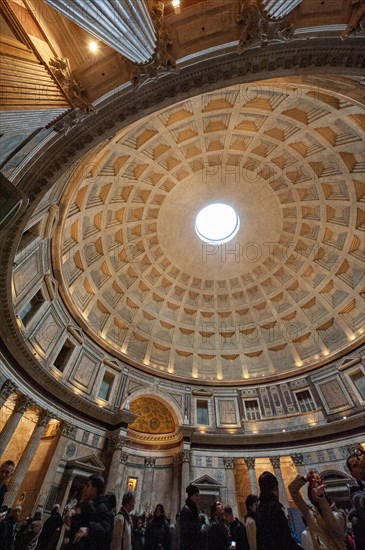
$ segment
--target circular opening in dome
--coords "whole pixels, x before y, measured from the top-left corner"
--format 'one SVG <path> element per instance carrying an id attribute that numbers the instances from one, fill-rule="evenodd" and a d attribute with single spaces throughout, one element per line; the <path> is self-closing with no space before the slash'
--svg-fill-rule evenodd
<path id="1" fill-rule="evenodd" d="M 240 224 L 240 220 L 238 215 L 234 209 L 228 205 L 220 203 L 205 206 L 197 215 L 195 225 L 195 230 L 200 239 L 204 242 L 218 244 L 226 243 L 232 239 L 238 232 Z"/>

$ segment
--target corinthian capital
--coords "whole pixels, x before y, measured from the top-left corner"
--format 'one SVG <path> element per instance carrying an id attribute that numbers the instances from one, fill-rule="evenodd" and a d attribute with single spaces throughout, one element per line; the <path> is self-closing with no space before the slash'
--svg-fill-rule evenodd
<path id="1" fill-rule="evenodd" d="M 114 451 L 118 450 L 122 450 L 126 442 L 126 437 L 119 435 L 113 435 L 109 440 L 110 449 Z"/>
<path id="2" fill-rule="evenodd" d="M 223 458 L 224 467 L 227 469 L 234 469 L 234 459 L 232 458 Z"/>
<path id="3" fill-rule="evenodd" d="M 6 400 L 11 394 L 15 393 L 17 388 L 15 384 L 9 379 L 7 379 L 1 388 L 0 393 L 0 397 L 1 397 Z"/>
<path id="4" fill-rule="evenodd" d="M 247 457 L 243 459 L 245 460 L 244 461 L 246 465 L 246 466 L 249 470 L 251 469 L 255 469 L 255 458 Z"/>
<path id="5" fill-rule="evenodd" d="M 24 414 L 29 407 L 33 404 L 33 401 L 28 397 L 24 395 L 21 395 L 17 398 L 15 408 L 15 412 L 20 412 L 18 413 Z"/>
<path id="6" fill-rule="evenodd" d="M 270 457 L 270 461 L 274 469 L 280 468 L 280 457 L 278 456 L 274 456 L 276 457 Z"/>
<path id="7" fill-rule="evenodd" d="M 64 421 L 63 421 L 60 428 L 61 432 L 61 435 L 69 438 L 73 438 L 75 436 L 76 428 L 76 427 L 68 422 Z"/>
<path id="8" fill-rule="evenodd" d="M 152 457 L 146 457 L 144 460 L 145 468 L 154 468 L 156 461 L 156 459 Z"/>
<path id="9" fill-rule="evenodd" d="M 42 409 L 39 414 L 37 425 L 38 426 L 47 427 L 48 424 L 53 417 L 53 415 L 48 410 Z"/>
<path id="10" fill-rule="evenodd" d="M 187 449 L 183 449 L 179 454 L 180 461 L 183 463 L 190 463 L 192 454 L 191 450 Z"/>
<path id="11" fill-rule="evenodd" d="M 292 460 L 294 465 L 296 466 L 300 466 L 304 464 L 304 458 L 302 454 L 300 453 L 295 453 L 291 455 L 290 456 Z"/>

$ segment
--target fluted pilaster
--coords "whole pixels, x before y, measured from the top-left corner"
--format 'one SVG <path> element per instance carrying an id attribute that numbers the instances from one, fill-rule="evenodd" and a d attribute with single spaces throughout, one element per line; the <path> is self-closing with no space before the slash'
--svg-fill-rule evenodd
<path id="1" fill-rule="evenodd" d="M 152 58 L 157 44 L 156 32 L 148 9 L 144 0 L 105 0 L 101 2 L 94 0 L 75 0 L 71 2 L 67 0 L 44 0 L 48 4 L 85 30 L 102 41 L 134 63 L 146 63 Z"/>
<path id="2" fill-rule="evenodd" d="M 186 488 L 189 483 L 190 473 L 190 464 L 192 452 L 190 446 L 183 449 L 179 454 L 179 458 L 181 462 L 181 492 L 180 507 L 185 502 L 186 496 Z"/>
<path id="3" fill-rule="evenodd" d="M 121 459 L 122 451 L 126 441 L 126 437 L 119 433 L 112 436 L 109 441 L 110 449 L 112 450 L 112 454 L 106 487 L 106 491 L 112 491 L 115 486 L 117 479 L 118 479 Z"/>
<path id="4" fill-rule="evenodd" d="M 296 453 L 291 455 L 290 456 L 296 468 L 299 475 L 304 476 L 306 475 L 306 469 L 304 465 L 304 458 L 302 454 L 300 453 Z"/>
<path id="5" fill-rule="evenodd" d="M 234 516 L 238 518 L 238 505 L 236 495 L 235 479 L 234 470 L 234 459 L 231 457 L 227 458 L 223 458 L 223 461 L 225 469 L 226 476 L 227 492 L 227 502 L 232 508 Z"/>

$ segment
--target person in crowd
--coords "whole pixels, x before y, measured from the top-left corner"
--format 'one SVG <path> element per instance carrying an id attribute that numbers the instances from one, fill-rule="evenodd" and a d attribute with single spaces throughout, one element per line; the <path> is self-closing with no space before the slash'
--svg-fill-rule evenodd
<path id="1" fill-rule="evenodd" d="M 356 547 L 357 550 L 360 549 L 365 548 L 365 491 L 361 490 L 358 484 L 353 484 L 349 486 L 349 490 L 352 506 L 353 506 L 348 515 L 348 522 L 350 523 Z"/>
<path id="2" fill-rule="evenodd" d="M 207 538 L 207 550 L 229 550 L 231 546 L 230 530 L 224 520 L 224 509 L 223 505 L 219 500 L 215 500 L 211 507 L 210 524 L 208 531 Z"/>
<path id="3" fill-rule="evenodd" d="M 209 526 L 209 522 L 208 518 L 205 513 L 200 513 L 199 515 L 201 524 L 200 537 L 200 549 L 202 550 L 206 550 L 207 546 L 207 539 Z"/>
<path id="4" fill-rule="evenodd" d="M 38 541 L 37 550 L 54 550 L 56 547 L 61 527 L 63 523 L 62 517 L 60 513 L 60 506 L 57 504 L 52 508 L 50 517 L 46 520 L 44 524 Z"/>
<path id="5" fill-rule="evenodd" d="M 11 460 L 6 460 L 0 467 L 0 508 L 3 504 L 4 498 L 6 493 L 8 489 L 6 484 L 9 480 L 15 468 L 15 463 Z"/>
<path id="6" fill-rule="evenodd" d="M 123 495 L 121 510 L 115 516 L 113 536 L 111 547 L 111 550 L 132 550 L 132 535 L 133 529 L 132 520 L 130 514 L 134 508 L 135 500 L 132 492 L 128 492 Z"/>
<path id="7" fill-rule="evenodd" d="M 7 533 L 6 550 L 14 550 L 16 537 L 19 527 L 19 521 L 22 510 L 22 507 L 18 505 L 13 509 L 9 511 L 6 517 L 7 529 Z"/>
<path id="8" fill-rule="evenodd" d="M 304 517 L 302 515 L 302 519 L 305 527 L 301 534 L 301 545 L 303 548 L 303 550 L 314 550 L 313 542 L 311 536 L 308 526 L 308 525 Z"/>
<path id="9" fill-rule="evenodd" d="M 180 540 L 180 550 L 200 550 L 200 538 L 201 526 L 197 504 L 199 500 L 199 488 L 195 485 L 192 484 L 187 486 L 186 490 L 187 496 L 185 503 L 180 512 L 180 531 L 181 535 Z"/>
<path id="10" fill-rule="evenodd" d="M 137 516 L 136 521 L 135 528 L 133 529 L 132 542 L 132 550 L 144 550 L 145 546 L 145 533 L 144 520 L 143 516 Z"/>
<path id="11" fill-rule="evenodd" d="M 171 529 L 166 517 L 164 508 L 162 504 L 157 504 L 151 522 L 147 526 L 145 536 L 145 550 L 171 550 Z"/>
<path id="12" fill-rule="evenodd" d="M 96 475 L 91 475 L 88 479 L 82 490 L 82 501 L 91 501 L 95 509 L 95 519 L 90 522 L 88 526 L 84 525 L 80 527 L 76 533 L 72 542 L 76 545 L 82 538 L 86 537 L 87 546 L 89 550 L 109 550 L 113 532 L 114 518 L 113 501 L 110 495 L 104 495 L 104 481 L 103 477 Z"/>
<path id="13" fill-rule="evenodd" d="M 179 511 L 176 515 L 175 520 L 175 524 L 171 525 L 172 539 L 171 550 L 180 550 L 180 514 Z"/>
<path id="14" fill-rule="evenodd" d="M 337 510 L 332 507 L 325 493 L 325 485 L 318 472 L 309 472 L 306 478 L 298 475 L 289 485 L 289 490 L 294 502 L 302 514 L 307 523 L 314 547 L 323 550 L 346 550 L 345 540 L 347 523 L 345 514 L 343 510 Z M 309 482 L 308 489 L 308 497 L 310 504 L 306 503 L 300 493 L 300 489 Z"/>
<path id="15" fill-rule="evenodd" d="M 246 515 L 245 522 L 246 532 L 249 544 L 249 550 L 257 550 L 256 535 L 256 530 L 257 516 L 256 509 L 257 511 L 258 496 L 251 494 L 246 497 L 245 503 L 246 507 Z"/>
<path id="16" fill-rule="evenodd" d="M 299 547 L 293 539 L 283 507 L 279 500 L 279 496 L 278 483 L 277 479 L 271 472 L 265 471 L 260 475 L 259 480 L 260 493 L 258 505 L 257 538 L 257 550 L 298 550 Z"/>
<path id="17" fill-rule="evenodd" d="M 35 550 L 37 546 L 39 536 L 42 529 L 42 511 L 36 511 L 33 517 L 28 519 L 22 530 L 22 535 L 20 541 L 19 550 Z"/>
<path id="18" fill-rule="evenodd" d="M 355 480 L 360 490 L 365 490 L 365 450 L 360 446 L 352 452 L 348 457 L 346 463 L 348 469 L 350 473 Z"/>
<path id="19" fill-rule="evenodd" d="M 250 550 L 245 526 L 243 524 L 239 519 L 234 517 L 233 512 L 231 506 L 224 506 L 224 518 L 228 526 L 230 531 L 231 541 L 236 542 L 236 550 Z"/>
<path id="20" fill-rule="evenodd" d="M 65 550 L 83 550 L 88 548 L 88 537 L 84 537 L 75 542 L 75 536 L 79 529 L 83 527 L 89 528 L 91 522 L 95 520 L 96 514 L 95 508 L 91 500 L 77 503 L 73 509 L 69 513 L 69 520 L 68 518 L 69 527 L 65 544 Z"/>

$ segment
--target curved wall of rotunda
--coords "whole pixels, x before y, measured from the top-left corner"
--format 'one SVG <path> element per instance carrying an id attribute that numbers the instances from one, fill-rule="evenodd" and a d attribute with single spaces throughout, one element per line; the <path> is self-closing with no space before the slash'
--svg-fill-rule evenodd
<path id="1" fill-rule="evenodd" d="M 4 190 L 13 201 L 0 225 L 1 311 L 0 388 L 0 455 L 14 459 L 17 466 L 7 498 L 8 505 L 20 501 L 28 514 L 41 502 L 48 513 L 55 502 L 64 505 L 74 499 L 88 474 L 99 472 L 107 479 L 107 490 L 116 491 L 118 504 L 127 488 L 136 492 L 136 512 L 149 512 L 161 501 L 172 519 L 181 506 L 189 481 L 198 484 L 205 508 L 217 494 L 243 517 L 245 496 L 257 492 L 257 478 L 263 470 L 271 470 L 279 479 L 283 505 L 294 508 L 285 488 L 294 475 L 316 468 L 328 476 L 330 489 L 338 504 L 347 506 L 345 462 L 351 448 L 364 442 L 365 366 L 364 323 L 364 104 L 362 36 L 341 42 L 345 15 L 335 8 L 328 14 L 330 26 L 312 30 L 311 6 L 303 1 L 293 42 L 272 41 L 263 49 L 258 41 L 246 46 L 233 21 L 216 35 L 211 30 L 221 8 L 210 6 L 205 13 L 197 13 L 199 2 L 166 20 L 175 32 L 180 72 L 163 72 L 132 87 L 125 65 L 105 49 L 105 66 L 99 58 L 89 65 L 83 53 L 74 72 L 88 84 L 93 106 L 75 110 L 28 141 L 3 165 Z M 200 242 L 194 228 L 196 214 L 204 205 L 221 201 L 234 207 L 240 218 L 240 230 L 230 243 L 220 244 Z M 189 30 L 195 18 L 212 33 L 200 43 L 200 29 L 189 42 Z M 102 69 L 109 79 L 96 93 Z M 234 2 L 225 2 L 224 14 L 233 8 Z M 76 66 L 77 51 L 69 57 Z M 231 30 L 236 42 L 227 42 Z"/>

